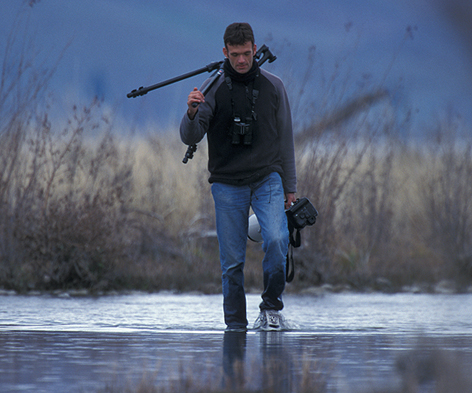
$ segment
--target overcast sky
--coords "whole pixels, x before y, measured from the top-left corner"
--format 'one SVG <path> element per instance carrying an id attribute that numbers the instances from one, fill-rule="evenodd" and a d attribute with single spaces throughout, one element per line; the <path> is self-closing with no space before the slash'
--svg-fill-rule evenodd
<path id="1" fill-rule="evenodd" d="M 226 26 L 235 21 L 248 21 L 254 26 L 257 45 L 268 44 L 278 57 L 276 62 L 263 66 L 283 77 L 304 72 L 309 46 L 316 46 L 316 61 L 314 70 L 313 101 L 319 92 L 321 77 L 328 78 L 335 72 L 336 61 L 346 57 L 339 79 L 349 78 L 352 85 L 348 95 L 356 95 L 355 89 L 371 88 L 380 83 L 395 95 L 394 105 L 400 110 L 412 109 L 420 121 L 432 119 L 451 105 L 466 117 L 472 110 L 472 64 L 468 44 L 444 13 L 444 9 L 431 6 L 435 1 L 417 0 L 336 0 L 250 1 L 238 0 L 227 2 L 213 0 L 201 2 L 178 0 L 171 1 L 147 0 L 40 0 L 32 7 L 25 7 L 21 19 L 29 25 L 21 37 L 32 41 L 40 53 L 37 58 L 52 63 L 67 46 L 50 88 L 58 104 L 66 106 L 98 95 L 124 119 L 158 124 L 164 128 L 176 125 L 185 111 L 187 93 L 195 86 L 200 86 L 208 74 L 203 75 L 154 91 L 143 97 L 128 99 L 125 95 L 132 89 L 153 84 L 204 66 L 209 63 L 222 59 L 222 36 Z M 3 54 L 7 34 L 17 20 L 22 0 L 0 0 L 0 30 L 2 38 L 0 49 Z M 408 25 L 412 30 L 412 38 L 404 39 Z M 295 93 L 287 86 L 290 95 Z"/>

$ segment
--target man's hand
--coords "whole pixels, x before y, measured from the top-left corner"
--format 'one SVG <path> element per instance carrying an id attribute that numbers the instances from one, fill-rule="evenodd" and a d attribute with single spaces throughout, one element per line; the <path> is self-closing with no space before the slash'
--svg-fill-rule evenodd
<path id="1" fill-rule="evenodd" d="M 195 87 L 191 93 L 189 94 L 187 103 L 188 107 L 187 113 L 189 118 L 193 120 L 198 110 L 198 105 L 204 102 L 204 97 L 203 93 L 198 90 L 199 89 Z M 192 105 L 197 104 L 195 107 Z"/>
<path id="2" fill-rule="evenodd" d="M 285 208 L 287 211 L 296 200 L 297 199 L 295 195 L 295 193 L 288 193 L 286 194 L 285 195 Z"/>

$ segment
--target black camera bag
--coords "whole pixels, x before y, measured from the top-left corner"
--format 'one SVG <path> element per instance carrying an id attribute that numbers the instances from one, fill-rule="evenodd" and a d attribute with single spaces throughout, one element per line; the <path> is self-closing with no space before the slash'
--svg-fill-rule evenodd
<path id="1" fill-rule="evenodd" d="M 310 226 L 315 224 L 318 213 L 316 209 L 306 197 L 304 197 L 296 200 L 292 206 L 286 211 L 287 218 L 290 225 L 295 229 L 301 229 L 308 225 Z"/>
<path id="2" fill-rule="evenodd" d="M 286 282 L 291 282 L 294 277 L 294 264 L 292 251 L 292 247 L 295 248 L 300 247 L 301 243 L 301 239 L 300 230 L 306 226 L 310 226 L 315 224 L 318 213 L 316 209 L 306 197 L 303 197 L 296 200 L 290 208 L 286 212 L 290 237 L 290 245 L 289 254 L 287 255 L 286 278 Z"/>

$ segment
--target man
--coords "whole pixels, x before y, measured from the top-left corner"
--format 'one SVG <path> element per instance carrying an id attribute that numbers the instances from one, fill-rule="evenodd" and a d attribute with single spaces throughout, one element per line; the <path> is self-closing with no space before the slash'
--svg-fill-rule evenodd
<path id="1" fill-rule="evenodd" d="M 279 78 L 260 68 L 254 58 L 256 48 L 252 27 L 246 23 L 233 23 L 225 30 L 223 54 L 226 58 L 223 67 L 224 72 L 205 97 L 196 87 L 188 96 L 188 109 L 181 122 L 180 133 L 182 141 L 189 145 L 198 143 L 207 135 L 211 189 L 215 205 L 217 235 L 219 243 L 223 290 L 225 323 L 228 331 L 243 331 L 247 330 L 246 304 L 243 269 L 245 262 L 249 210 L 251 206 L 260 224 L 265 255 L 262 263 L 264 284 L 259 317 L 256 321 L 255 328 L 280 330 L 282 317 L 279 312 L 283 307 L 282 296 L 285 286 L 285 268 L 289 237 L 285 211 L 296 199 L 296 175 L 291 115 L 285 88 Z"/>

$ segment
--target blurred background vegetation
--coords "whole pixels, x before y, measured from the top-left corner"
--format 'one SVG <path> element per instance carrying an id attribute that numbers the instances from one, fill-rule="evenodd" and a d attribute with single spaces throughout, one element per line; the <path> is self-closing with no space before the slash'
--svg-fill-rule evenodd
<path id="1" fill-rule="evenodd" d="M 13 31 L 7 40 L 0 80 L 0 287 L 17 291 L 85 289 L 98 292 L 112 290 L 159 290 L 220 292 L 220 274 L 217 241 L 215 237 L 213 204 L 207 179 L 205 142 L 200 144 L 194 159 L 184 166 L 181 161 L 186 149 L 178 140 L 178 130 L 159 131 L 144 129 L 127 133 L 124 126 L 97 99 L 85 105 L 73 105 L 61 120 L 52 116 L 47 87 L 56 67 L 46 69 L 31 50 L 17 43 L 18 31 Z M 299 195 L 308 197 L 320 212 L 316 225 L 302 230 L 302 247 L 295 250 L 296 278 L 287 290 L 300 291 L 326 284 L 340 289 L 398 291 L 407 288 L 430 292 L 436 284 L 446 281 L 454 291 L 470 291 L 472 279 L 472 145 L 470 128 L 452 113 L 431 121 L 425 137 L 408 137 L 408 126 L 412 115 L 407 109 L 401 114 L 395 107 L 394 92 L 385 90 L 381 81 L 354 81 L 349 74 L 349 58 L 341 59 L 330 76 L 316 81 L 319 90 L 314 92 L 306 88 L 318 75 L 320 64 L 315 61 L 315 47 L 307 55 L 305 74 L 297 78 L 287 69 L 284 76 L 294 112 Z M 262 284 L 260 244 L 249 243 L 246 279 L 248 290 L 258 290 Z M 403 40 L 411 38 L 414 31 L 408 27 Z M 290 50 L 282 44 L 276 53 Z"/>

